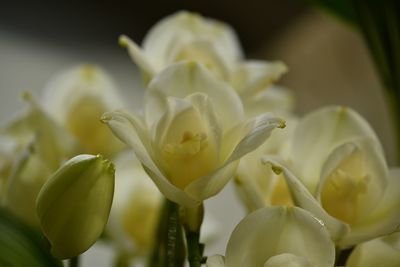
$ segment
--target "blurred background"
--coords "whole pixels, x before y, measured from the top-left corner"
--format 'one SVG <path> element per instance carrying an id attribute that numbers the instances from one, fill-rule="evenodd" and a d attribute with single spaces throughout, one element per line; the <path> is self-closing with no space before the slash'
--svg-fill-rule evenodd
<path id="1" fill-rule="evenodd" d="M 350 106 L 367 118 L 382 140 L 389 163 L 393 163 L 395 159 L 395 145 L 393 129 L 388 107 L 385 103 L 385 97 L 362 37 L 348 25 L 321 11 L 311 8 L 306 1 L 287 0 L 277 1 L 269 0 L 259 1 L 255 0 L 239 1 L 229 0 L 175 1 L 137 1 L 116 0 L 95 2 L 85 1 L 3 1 L 0 11 L 0 122 L 2 123 L 23 106 L 19 97 L 21 90 L 32 90 L 38 95 L 50 77 L 62 70 L 81 63 L 91 63 L 98 64 L 111 74 L 125 96 L 130 109 L 140 109 L 143 90 L 138 71 L 123 48 L 118 47 L 117 39 L 120 34 L 124 33 L 139 43 L 152 25 L 165 16 L 183 9 L 197 12 L 203 15 L 227 22 L 236 30 L 247 57 L 268 60 L 282 60 L 288 65 L 289 71 L 279 83 L 292 89 L 297 99 L 297 113 L 302 114 L 324 105 L 335 104 Z M 207 249 L 206 253 L 224 253 L 226 241 L 233 228 L 244 213 L 232 191 L 232 187 L 227 187 L 221 194 L 207 202 L 206 214 L 219 222 L 220 228 L 223 232 L 219 241 Z M 87 252 L 82 266 L 110 266 L 112 254 L 105 245 L 100 244 Z"/>

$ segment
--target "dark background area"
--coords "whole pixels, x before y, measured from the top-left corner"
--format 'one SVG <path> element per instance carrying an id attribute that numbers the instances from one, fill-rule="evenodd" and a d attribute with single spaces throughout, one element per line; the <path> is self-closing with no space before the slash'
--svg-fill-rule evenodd
<path id="1" fill-rule="evenodd" d="M 141 1 L 117 0 L 115 1 L 3 1 L 0 11 L 0 25 L 4 29 L 37 39 L 44 42 L 53 42 L 63 47 L 102 46 L 106 47 L 115 46 L 118 36 L 122 33 L 129 35 L 135 40 L 140 42 L 150 27 L 160 19 L 179 10 L 187 10 L 197 12 L 203 15 L 224 21 L 233 26 L 239 36 L 245 51 L 250 54 L 259 49 L 261 44 L 263 44 L 286 27 L 302 13 L 307 7 L 305 1 L 291 0 L 276 1 L 272 0 L 253 0 L 239 1 L 221 0 L 185 1 L 181 0 L 163 1 L 153 1 L 145 0 Z"/>

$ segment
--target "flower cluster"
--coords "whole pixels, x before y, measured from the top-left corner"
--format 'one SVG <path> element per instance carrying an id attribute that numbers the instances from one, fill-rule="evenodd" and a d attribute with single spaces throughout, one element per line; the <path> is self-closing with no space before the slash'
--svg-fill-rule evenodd
<path id="1" fill-rule="evenodd" d="M 148 32 L 141 47 L 124 35 L 119 40 L 143 74 L 145 90 L 142 112 L 132 113 L 127 111 L 110 78 L 99 68 L 87 65 L 68 70 L 52 80 L 44 91 L 43 102 L 38 103 L 27 93 L 30 109 L 0 130 L 0 196 L 5 207 L 30 224 L 40 227 L 51 245 L 52 254 L 60 259 L 72 258 L 87 250 L 100 236 L 105 228 L 107 241 L 114 242 L 118 254 L 116 266 L 128 266 L 133 260 L 145 258 L 149 266 L 183 266 L 187 260 L 191 267 L 199 267 L 202 263 L 209 267 L 287 267 L 291 266 L 330 267 L 341 265 L 348 267 L 380 266 L 397 267 L 400 263 L 399 243 L 400 209 L 400 171 L 387 165 L 381 144 L 369 123 L 355 111 L 347 107 L 332 106 L 324 107 L 300 117 L 293 112 L 293 97 L 291 91 L 273 84 L 286 72 L 286 66 L 281 62 L 246 60 L 234 30 L 224 23 L 183 11 L 161 20 Z M 200 232 L 212 232 L 207 221 L 203 223 L 204 201 L 220 192 L 230 180 L 234 181 L 237 194 L 248 212 L 232 233 L 224 255 L 203 256 L 204 244 L 200 243 Z M 340 251 L 353 249 L 348 259 L 342 257 Z M 115 161 L 116 175 L 114 179 L 114 166 L 110 161 Z"/>

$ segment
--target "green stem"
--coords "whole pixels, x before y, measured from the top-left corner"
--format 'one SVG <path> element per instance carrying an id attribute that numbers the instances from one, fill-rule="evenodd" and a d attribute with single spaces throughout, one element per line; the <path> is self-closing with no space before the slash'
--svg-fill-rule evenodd
<path id="1" fill-rule="evenodd" d="M 187 241 L 188 253 L 188 258 L 190 266 L 191 267 L 200 267 L 201 265 L 204 246 L 199 242 L 199 233 L 189 232 L 186 237 Z"/>
<path id="2" fill-rule="evenodd" d="M 78 267 L 79 265 L 79 256 L 76 256 L 76 257 L 69 259 L 69 267 Z"/>
<path id="3" fill-rule="evenodd" d="M 152 255 L 149 260 L 148 267 L 181 267 L 184 265 L 185 255 L 185 251 L 182 226 L 179 217 L 179 207 L 176 203 L 166 200 L 161 213 Z"/>

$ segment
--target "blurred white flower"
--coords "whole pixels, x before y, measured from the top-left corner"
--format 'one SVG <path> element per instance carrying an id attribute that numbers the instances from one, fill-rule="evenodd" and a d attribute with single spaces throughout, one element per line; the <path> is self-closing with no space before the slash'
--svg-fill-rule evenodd
<path id="1" fill-rule="evenodd" d="M 77 154 L 79 150 L 77 142 L 59 125 L 42 110 L 27 92 L 25 96 L 30 103 L 29 108 L 12 120 L 0 130 L 1 161 L 0 170 L 4 186 L 2 198 L 6 207 L 21 218 L 32 225 L 38 226 L 38 221 L 35 210 L 35 203 L 37 195 L 43 184 L 58 167 L 67 159 Z"/>
<path id="2" fill-rule="evenodd" d="M 120 44 L 127 47 L 130 55 L 134 61 L 144 73 L 146 81 L 149 81 L 158 73 L 171 64 L 182 61 L 195 61 L 201 64 L 217 77 L 231 84 L 243 99 L 253 96 L 261 90 L 266 88 L 280 77 L 286 71 L 286 67 L 282 62 L 250 61 L 243 60 L 243 54 L 236 34 L 230 26 L 222 22 L 208 18 L 205 18 L 197 14 L 184 11 L 181 11 L 164 18 L 150 29 L 144 40 L 141 48 L 126 36 L 120 36 Z"/>
<path id="3" fill-rule="evenodd" d="M 161 210 L 163 197 L 162 195 L 144 170 L 140 163 L 132 153 L 123 152 L 115 159 L 116 175 L 114 199 L 107 228 L 108 233 L 118 246 L 118 250 L 125 254 L 142 255 L 148 255 L 151 251 L 156 232 L 158 220 Z"/>
<path id="4" fill-rule="evenodd" d="M 280 207 L 267 207 L 258 210 L 246 216 L 236 227 L 232 233 L 227 245 L 225 257 L 217 255 L 208 258 L 206 267 L 241 267 L 245 266 L 260 267 L 333 267 L 335 258 L 335 248 L 323 223 L 311 215 L 311 213 L 296 207 L 292 208 Z"/>
<path id="5" fill-rule="evenodd" d="M 95 154 L 99 153 L 107 157 L 112 156 L 122 148 L 122 144 L 113 135 L 107 127 L 100 122 L 100 118 L 103 113 L 112 110 L 123 107 L 124 105 L 116 86 L 107 73 L 98 66 L 86 64 L 68 69 L 60 73 L 50 80 L 43 93 L 43 104 L 47 112 L 59 123 L 63 126 L 78 139 L 87 153 Z"/>
<path id="6" fill-rule="evenodd" d="M 326 107 L 311 113 L 302 118 L 295 129 L 289 148 L 290 158 L 286 163 L 271 156 L 264 157 L 264 162 L 272 163 L 274 171 L 283 173 L 290 189 L 295 204 L 310 211 L 325 223 L 330 231 L 333 238 L 339 247 L 348 247 L 394 231 L 400 224 L 400 219 L 398 215 L 400 210 L 400 173 L 399 169 L 388 170 L 381 146 L 374 132 L 367 122 L 358 114 L 350 109 L 342 107 Z"/>
<path id="7" fill-rule="evenodd" d="M 173 65 L 163 71 L 153 79 L 146 94 L 145 111 L 144 118 L 122 111 L 116 111 L 104 115 L 103 119 L 120 139 L 132 147 L 148 173 L 160 190 L 168 199 L 184 206 L 193 206 L 218 193 L 235 173 L 236 167 L 240 158 L 263 143 L 273 129 L 277 127 L 284 127 L 284 121 L 269 114 L 264 114 L 249 120 L 244 120 L 243 108 L 240 100 L 236 93 L 226 84 L 220 81 L 213 76 L 200 64 L 193 62 L 186 62 Z"/>

